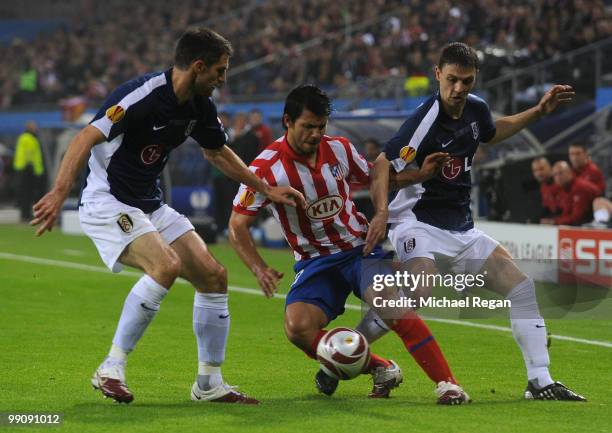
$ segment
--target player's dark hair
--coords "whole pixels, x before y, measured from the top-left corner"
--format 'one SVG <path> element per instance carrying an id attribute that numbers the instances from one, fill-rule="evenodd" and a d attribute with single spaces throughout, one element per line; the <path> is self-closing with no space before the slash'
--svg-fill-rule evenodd
<path id="1" fill-rule="evenodd" d="M 230 42 L 214 31 L 210 29 L 202 27 L 194 27 L 185 31 L 179 39 L 176 46 L 175 51 L 174 65 L 180 69 L 187 69 L 195 60 L 201 60 L 209 67 L 215 64 L 224 54 L 230 57 L 233 53 L 233 49 Z"/>
<path id="2" fill-rule="evenodd" d="M 302 113 L 306 109 L 310 111 L 318 117 L 329 116 L 332 110 L 331 101 L 327 94 L 317 86 L 312 84 L 305 84 L 294 88 L 288 95 L 286 99 L 283 114 L 287 114 L 290 120 L 294 122 Z M 283 120 L 283 127 L 287 127 Z"/>
<path id="3" fill-rule="evenodd" d="M 475 50 L 466 44 L 459 42 L 452 42 L 444 46 L 444 47 L 441 51 L 437 68 L 442 69 L 444 65 L 448 64 L 462 66 L 460 67 L 479 69 L 479 62 L 477 54 Z"/>

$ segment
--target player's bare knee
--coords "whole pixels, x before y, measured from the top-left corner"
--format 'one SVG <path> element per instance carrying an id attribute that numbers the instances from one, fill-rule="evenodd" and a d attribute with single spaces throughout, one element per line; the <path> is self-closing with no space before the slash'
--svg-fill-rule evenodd
<path id="1" fill-rule="evenodd" d="M 167 288 L 169 288 L 180 274 L 182 264 L 178 255 L 172 250 L 168 249 L 161 260 L 155 264 L 152 270 L 148 272 L 154 280 L 155 279 L 160 284 Z"/>
<path id="2" fill-rule="evenodd" d="M 524 272 L 520 270 L 506 249 L 500 246 L 498 246 L 487 260 L 480 272 L 487 276 L 487 288 L 503 295 L 507 295 L 516 285 L 528 278 Z"/>
<path id="3" fill-rule="evenodd" d="M 207 282 L 206 287 L 206 291 L 212 293 L 227 293 L 227 273 L 226 269 L 222 265 L 217 263 L 207 274 L 206 278 Z"/>
<path id="4" fill-rule="evenodd" d="M 215 277 L 221 287 L 222 291 L 225 292 L 227 291 L 227 271 L 225 267 L 219 264 L 217 268 L 215 270 Z"/>
<path id="5" fill-rule="evenodd" d="M 308 343 L 310 339 L 318 330 L 314 323 L 305 316 L 296 316 L 286 315 L 285 320 L 285 332 L 288 339 L 295 345 L 302 346 Z"/>

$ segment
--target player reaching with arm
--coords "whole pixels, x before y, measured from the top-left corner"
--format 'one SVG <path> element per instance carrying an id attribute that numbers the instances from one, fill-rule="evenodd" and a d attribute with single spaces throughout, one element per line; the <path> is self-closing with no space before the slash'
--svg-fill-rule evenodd
<path id="1" fill-rule="evenodd" d="M 478 70 L 478 59 L 474 50 L 463 43 L 451 43 L 443 49 L 435 72 L 439 85 L 439 91 L 418 107 L 389 142 L 375 163 L 373 175 L 373 200 L 380 214 L 374 217 L 364 251 L 371 251 L 384 235 L 384 224 L 391 223 L 389 237 L 399 257 L 410 273 L 436 274 L 438 262 L 473 273 L 487 274 L 487 286 L 511 301 L 510 315 L 513 334 L 522 352 L 527 371 L 528 382 L 525 398 L 584 401 L 584 398 L 552 379 L 549 370 L 546 328 L 538 307 L 533 280 L 518 269 L 508 252 L 497 242 L 474 227 L 470 209 L 471 171 L 472 158 L 480 142 L 497 143 L 513 135 L 532 122 L 551 112 L 560 105 L 571 101 L 574 93 L 570 86 L 556 84 L 541 99 L 537 105 L 523 112 L 494 121 L 485 101 L 469 93 L 475 84 Z M 387 198 L 390 166 L 401 176 L 404 169 L 414 163 L 420 167 L 428 154 L 445 151 L 452 157 L 438 175 L 428 180 L 402 188 L 387 207 Z M 431 287 L 419 287 L 418 296 L 431 296 Z"/>
<path id="2" fill-rule="evenodd" d="M 349 183 L 369 184 L 368 164 L 347 139 L 324 135 L 331 108 L 328 96 L 315 86 L 305 85 L 292 90 L 286 100 L 283 118 L 286 134 L 262 152 L 251 165 L 257 175 L 271 185 L 291 186 L 303 193 L 308 204 L 306 210 L 272 203 L 263 196 L 242 184 L 234 201 L 234 207 L 229 226 L 229 240 L 242 260 L 254 274 L 266 296 L 273 296 L 282 274 L 267 265 L 258 252 L 249 230 L 261 208 L 268 208 L 279 223 L 297 261 L 294 268 L 296 276 L 286 300 L 285 331 L 288 339 L 315 360 L 318 341 L 326 334 L 325 326 L 344 312 L 344 304 L 351 292 L 368 302 L 372 300 L 363 296 L 367 278 L 362 278 L 362 250 L 367 229 L 367 221 L 350 198 Z M 399 319 L 385 319 L 386 325 L 395 331 L 416 361 L 438 386 L 440 404 L 460 404 L 470 399 L 457 384 L 439 347 L 425 324 L 413 311 L 406 309 L 394 313 Z M 395 362 L 373 355 L 365 372 L 373 375 L 374 387 L 370 397 L 388 397 L 390 391 L 402 381 L 401 371 Z M 331 396 L 339 382 L 320 371 L 316 374 L 316 385 L 321 392 Z M 378 247 L 368 258 L 385 258 L 385 253 Z"/>
<path id="3" fill-rule="evenodd" d="M 96 246 L 105 264 L 114 272 L 119 272 L 124 264 L 143 270 L 145 274 L 132 288 L 125 301 L 109 354 L 96 371 L 92 379 L 93 386 L 118 402 L 130 403 L 134 397 L 124 380 L 128 353 L 132 351 L 159 310 L 160 304 L 178 276 L 185 278 L 194 286 L 193 326 L 198 346 L 198 375 L 191 392 L 192 400 L 239 403 L 258 403 L 224 382 L 221 374 L 230 322 L 227 301 L 227 277 L 225 268 L 213 257 L 186 217 L 164 204 L 159 179 L 171 150 L 191 138 L 201 145 L 205 157 L 230 177 L 249 186 L 267 199 L 290 207 L 303 202 L 302 194 L 289 187 L 271 187 L 254 175 L 226 145 L 227 138 L 211 97 L 214 88 L 224 84 L 232 49 L 228 41 L 210 29 L 196 28 L 185 32 L 177 42 L 174 66 L 166 71 L 141 76 L 118 87 L 107 99 L 91 123 L 82 130 L 71 143 L 63 160 L 53 189 L 34 205 L 33 225 L 39 225 L 37 236 L 52 229 L 63 203 L 84 163 L 88 158 L 88 174 L 79 205 L 81 226 Z"/>

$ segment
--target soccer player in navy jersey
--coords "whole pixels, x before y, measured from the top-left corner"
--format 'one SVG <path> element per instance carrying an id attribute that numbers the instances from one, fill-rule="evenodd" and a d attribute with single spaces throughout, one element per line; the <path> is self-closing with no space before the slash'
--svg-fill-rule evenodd
<path id="1" fill-rule="evenodd" d="M 224 84 L 232 50 L 231 44 L 220 35 L 206 28 L 194 28 L 185 32 L 177 43 L 173 68 L 145 75 L 122 84 L 108 97 L 92 122 L 81 131 L 71 143 L 63 160 L 53 188 L 34 207 L 33 225 L 39 225 L 37 236 L 51 230 L 71 187 L 84 164 L 88 159 L 88 175 L 79 203 L 80 220 L 84 231 L 92 239 L 104 262 L 113 272 L 119 272 L 123 265 L 139 268 L 145 273 L 132 288 L 126 299 L 109 353 L 92 378 L 93 386 L 118 402 L 130 403 L 134 396 L 125 383 L 125 371 L 127 358 L 160 308 L 160 304 L 177 277 L 181 276 L 191 282 L 195 289 L 193 313 L 193 326 L 198 348 L 198 375 L 190 393 L 193 400 L 238 403 L 258 403 L 255 399 L 242 394 L 223 380 L 220 369 L 224 359 L 230 319 L 227 302 L 227 277 L 225 268 L 213 257 L 186 217 L 164 204 L 159 179 L 171 150 L 188 140 L 194 140 L 202 147 L 204 156 L 229 177 L 246 184 L 270 200 L 290 206 L 303 202 L 302 194 L 289 187 L 270 187 L 251 172 L 226 144 L 227 138 L 211 96 L 214 89 Z"/>
<path id="2" fill-rule="evenodd" d="M 258 252 L 249 230 L 261 210 L 268 209 L 278 222 L 295 256 L 295 279 L 287 296 L 285 314 L 285 331 L 288 339 L 310 357 L 316 359 L 316 346 L 326 333 L 325 327 L 343 312 L 346 299 L 352 293 L 373 306 L 371 292 L 368 288 L 373 271 L 387 273 L 388 269 L 379 262 L 388 255 L 379 248 L 364 258 L 362 253 L 368 226 L 367 220 L 357 209 L 350 196 L 352 184 L 369 185 L 369 165 L 346 138 L 324 135 L 332 105 L 327 95 L 316 86 L 304 85 L 292 90 L 287 97 L 283 117 L 286 134 L 261 152 L 250 167 L 256 175 L 271 185 L 290 186 L 302 192 L 308 204 L 306 208 L 289 207 L 281 203 L 275 203 L 243 183 L 236 196 L 229 226 L 229 240 L 242 260 L 256 277 L 266 296 L 273 296 L 282 274 L 268 265 Z M 457 383 L 440 348 L 425 323 L 410 309 L 398 308 L 395 312 L 381 311 L 386 329 L 393 329 L 414 359 L 435 384 L 439 404 L 461 404 L 469 401 L 469 397 Z M 385 398 L 402 380 L 401 370 L 394 361 L 384 359 L 372 353 L 364 372 L 372 375 L 374 384 L 370 398 Z M 328 395 L 333 394 L 339 382 L 320 370 L 315 377 L 317 389 Z M 389 297 L 394 295 L 392 287 Z"/>
<path id="3" fill-rule="evenodd" d="M 478 69 L 478 57 L 473 49 L 462 43 L 454 42 L 444 47 L 435 70 L 440 90 L 418 107 L 389 141 L 375 163 L 371 189 L 376 211 L 369 230 L 364 253 L 369 253 L 384 236 L 387 223 L 391 223 L 389 237 L 401 261 L 411 273 L 436 274 L 438 265 L 447 265 L 456 272 L 479 273 L 487 276 L 487 286 L 511 301 L 510 315 L 513 334 L 522 352 L 527 370 L 528 382 L 525 398 L 585 401 L 582 397 L 550 377 L 545 323 L 538 308 L 533 280 L 517 268 L 508 252 L 497 242 L 474 227 L 470 208 L 471 172 L 473 157 L 480 142 L 494 144 L 512 136 L 530 123 L 555 110 L 560 104 L 570 102 L 574 94 L 573 89 L 566 85 L 554 85 L 541 99 L 537 105 L 523 112 L 494 120 L 485 101 L 469 92 L 475 85 Z M 410 168 L 411 164 L 420 167 L 427 156 L 435 152 L 446 152 L 448 161 L 434 177 L 421 177 L 420 172 Z M 390 167 L 392 167 L 391 183 L 401 188 L 388 204 Z M 417 290 L 416 296 L 425 297 L 431 296 L 431 287 L 423 286 Z"/>

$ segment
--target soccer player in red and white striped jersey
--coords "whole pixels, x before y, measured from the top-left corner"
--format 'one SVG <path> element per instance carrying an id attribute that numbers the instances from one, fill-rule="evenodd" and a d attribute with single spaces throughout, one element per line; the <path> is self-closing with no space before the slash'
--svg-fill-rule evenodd
<path id="1" fill-rule="evenodd" d="M 366 161 L 346 138 L 324 135 L 332 105 L 326 94 L 312 84 L 296 87 L 287 97 L 283 118 L 287 133 L 263 151 L 252 163 L 250 169 L 271 186 L 290 186 L 303 193 L 307 204 L 306 208 L 293 208 L 268 202 L 265 197 L 242 184 L 235 199 L 230 224 L 230 241 L 240 257 L 256 277 L 265 295 L 272 297 L 283 274 L 267 265 L 258 252 L 248 229 L 261 208 L 268 208 L 280 224 L 283 232 L 293 251 L 297 262 L 294 268 L 296 276 L 286 300 L 285 331 L 290 341 L 315 360 L 317 344 L 327 331 L 322 328 L 344 312 L 344 304 L 351 292 L 369 302 L 365 290 L 371 281 L 362 271 L 362 263 L 367 259 L 384 259 L 386 254 L 380 247 L 365 256 L 363 251 L 368 227 L 367 219 L 359 213 L 350 197 L 351 184 L 369 185 L 369 169 Z M 400 310 L 399 319 L 383 319 L 384 324 L 395 331 L 416 361 L 436 384 L 448 384 L 437 402 L 444 404 L 456 404 L 469 401 L 469 397 L 457 384 L 439 347 L 424 322 L 411 309 Z M 396 363 L 373 354 L 365 372 L 373 375 L 374 387 L 370 397 L 388 397 L 391 390 L 402 382 L 401 371 Z M 316 377 L 317 388 L 322 392 L 331 396 L 339 382 L 319 371 Z"/>
<path id="2" fill-rule="evenodd" d="M 308 205 L 306 209 L 273 204 L 262 195 L 242 184 L 234 202 L 234 210 L 239 213 L 255 216 L 261 207 L 268 207 L 275 217 L 279 221 L 297 260 L 304 260 L 350 250 L 363 244 L 367 230 L 367 220 L 357 209 L 349 195 L 350 183 L 368 184 L 368 164 L 345 137 L 316 136 L 318 151 L 315 159 L 309 162 L 309 157 L 297 153 L 288 142 L 286 134 L 267 148 L 252 162 L 251 169 L 270 185 L 280 185 L 291 186 L 304 193 Z"/>

